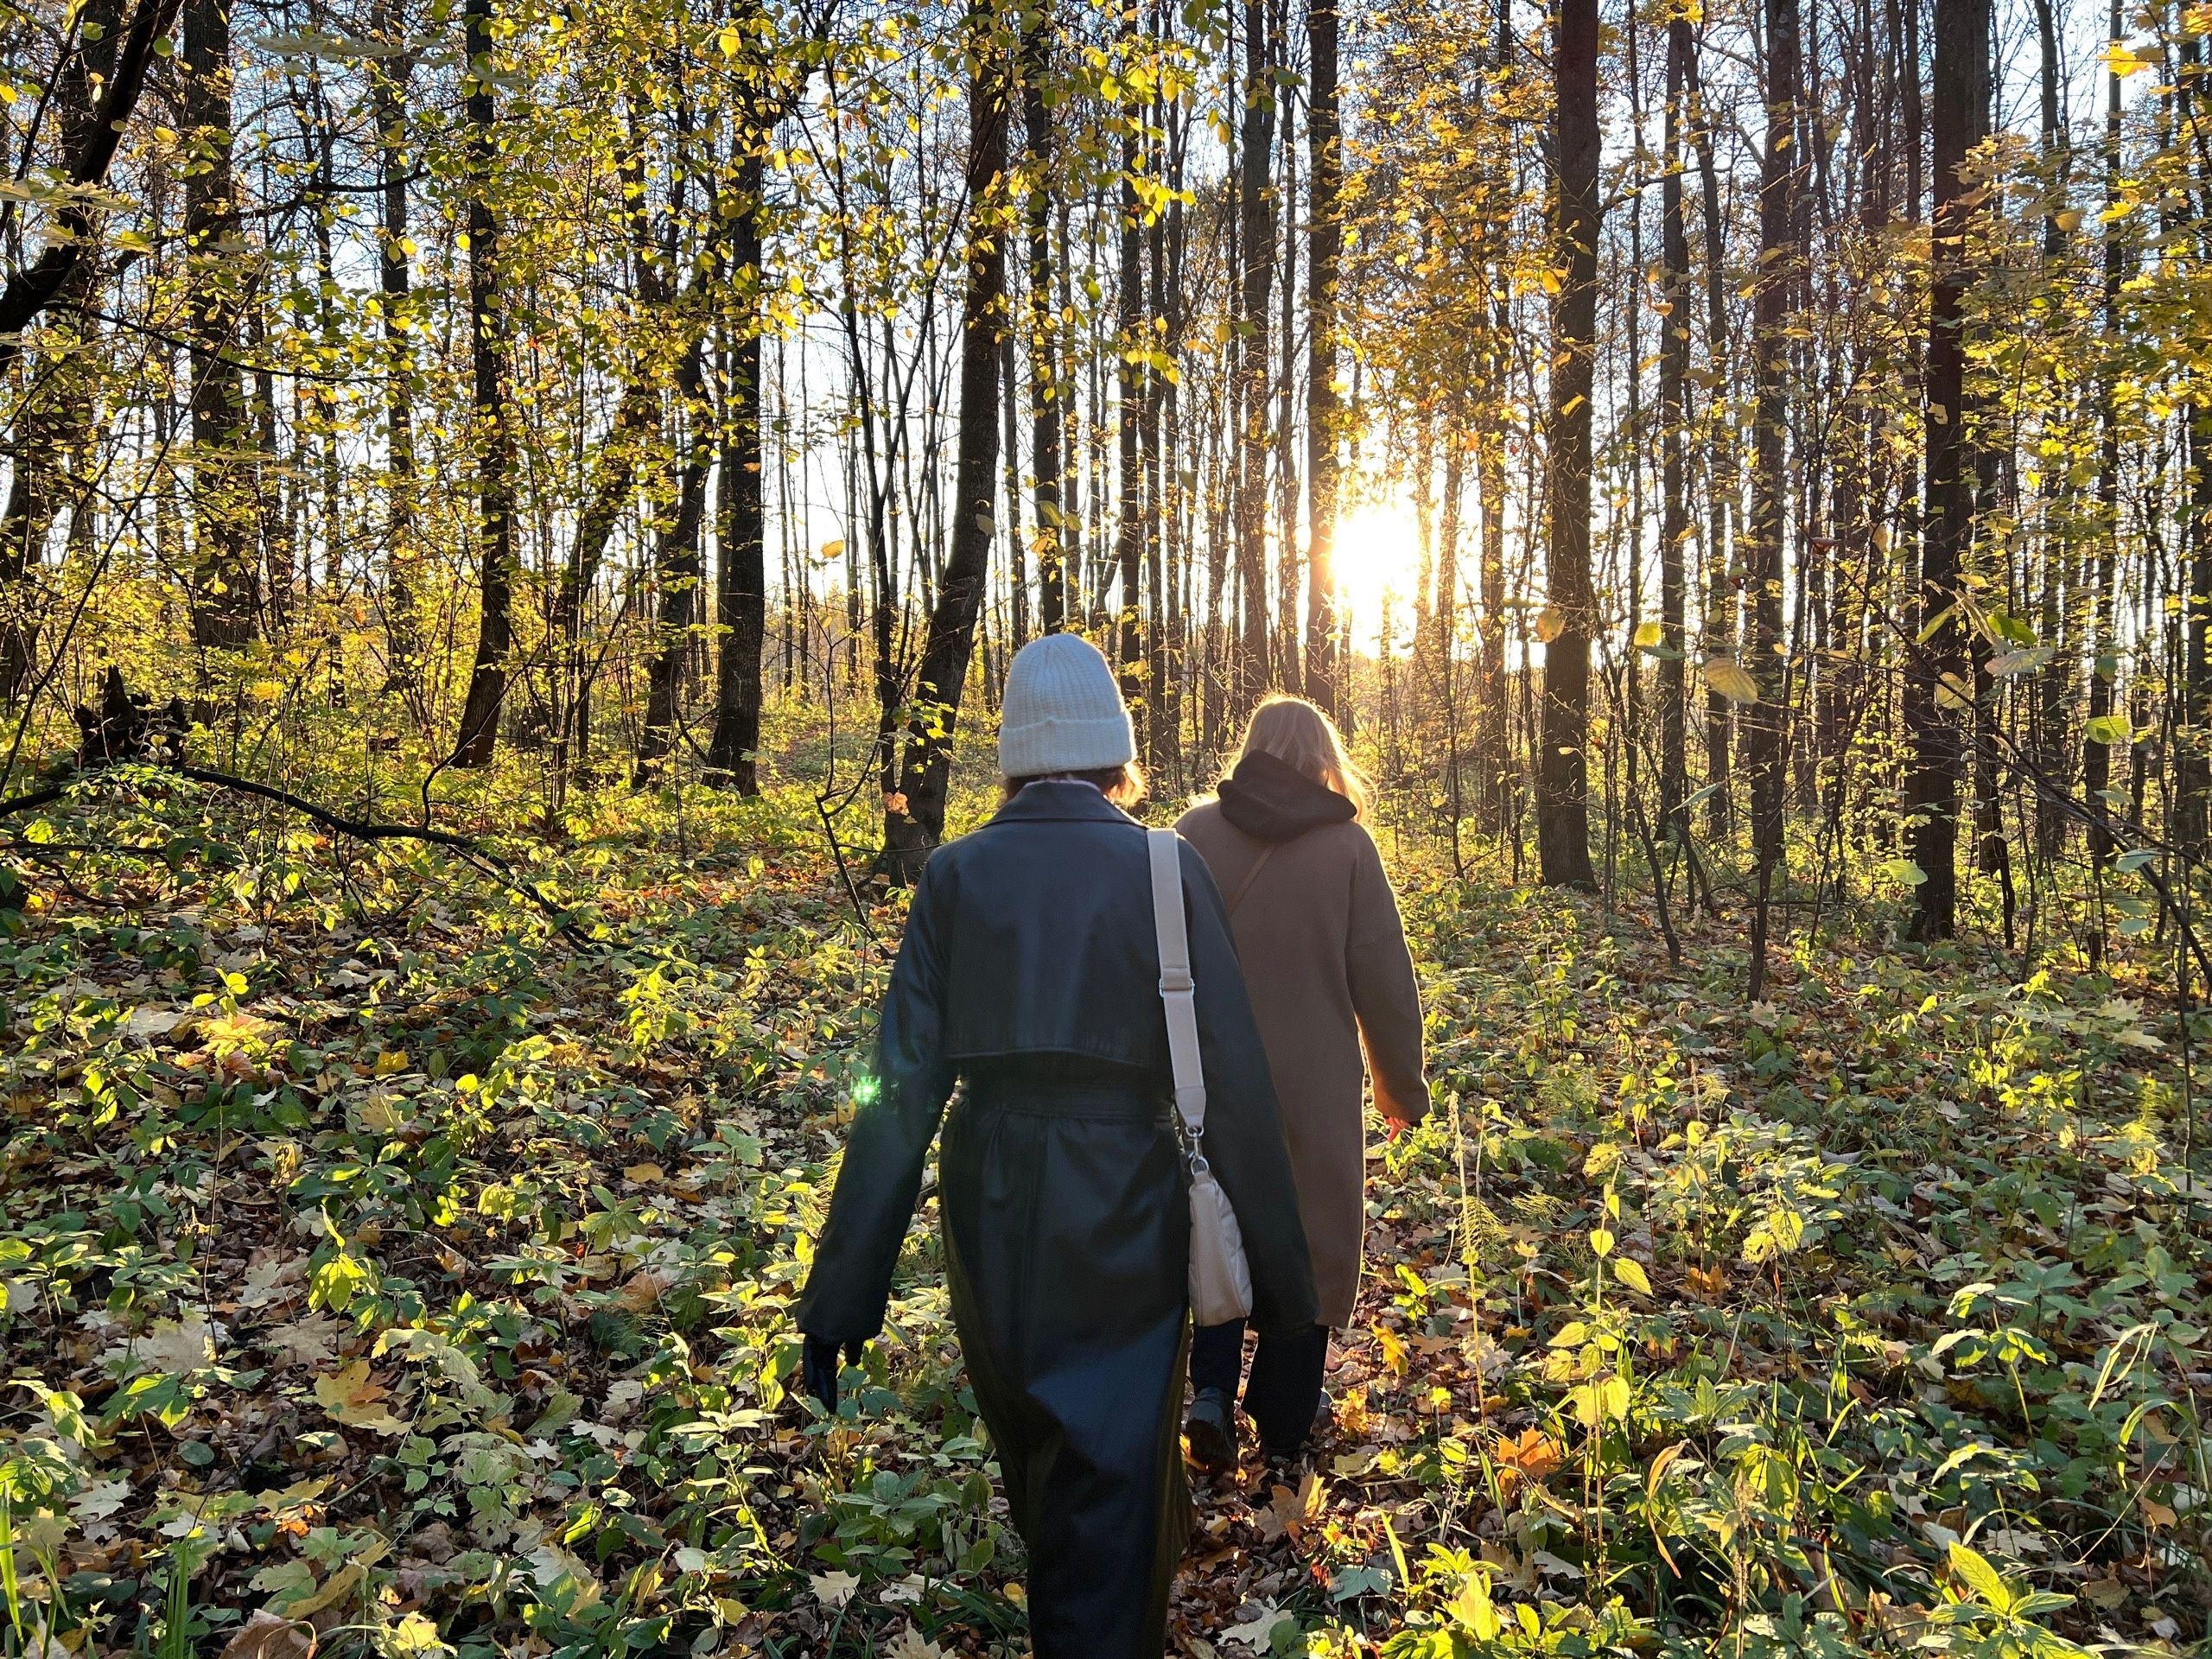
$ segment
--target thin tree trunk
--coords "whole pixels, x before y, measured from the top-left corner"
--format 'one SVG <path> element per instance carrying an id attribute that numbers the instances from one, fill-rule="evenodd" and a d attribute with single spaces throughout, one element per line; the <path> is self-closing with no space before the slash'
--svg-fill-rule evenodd
<path id="1" fill-rule="evenodd" d="M 468 128 L 472 193 L 467 206 L 473 429 L 477 492 L 481 612 L 472 668 L 454 760 L 459 767 L 483 767 L 493 759 L 512 643 L 513 527 L 513 437 L 507 405 L 506 338 L 498 227 L 487 198 L 497 154 L 495 99 L 487 73 L 493 45 L 491 0 L 467 0 L 464 20 L 470 71 L 465 77 L 464 118 Z"/>
<path id="2" fill-rule="evenodd" d="M 765 509 L 763 483 L 762 356 L 760 294 L 762 282 L 765 164 L 760 150 L 765 134 L 741 131 L 735 208 L 729 221 L 728 269 L 738 309 L 723 398 L 721 459 L 723 509 L 717 582 L 717 615 L 723 629 L 716 664 L 715 719 L 709 751 L 709 777 L 748 797 L 759 793 L 756 756 L 760 745 L 762 702 L 762 659 L 766 633 Z"/>
<path id="3" fill-rule="evenodd" d="M 1306 27 L 1310 59 L 1308 117 L 1309 171 L 1308 303 L 1310 332 L 1307 397 L 1308 547 L 1306 696 L 1326 710 L 1338 714 L 1340 690 L 1333 648 L 1337 623 L 1334 546 L 1339 488 L 1339 405 L 1335 386 L 1338 356 L 1338 290 L 1342 242 L 1339 219 L 1342 167 L 1338 82 L 1338 10 L 1336 0 L 1308 0 Z"/>
<path id="4" fill-rule="evenodd" d="M 1660 819 L 1662 834 L 1686 831 L 1675 818 L 1687 793 L 1685 731 L 1686 550 L 1691 531 L 1684 439 L 1689 417 L 1690 295 L 1689 257 L 1683 202 L 1681 125 L 1694 41 L 1689 21 L 1678 14 L 1668 24 L 1663 171 L 1662 177 L 1662 253 L 1663 305 L 1658 385 L 1662 499 L 1661 531 L 1661 632 L 1662 652 L 1657 668 L 1660 739 Z"/>
<path id="5" fill-rule="evenodd" d="M 960 360 L 961 397 L 950 548 L 929 620 L 912 719 L 907 728 L 898 800 L 887 804 L 881 868 L 895 880 L 912 881 L 944 834 L 954 736 L 995 531 L 992 507 L 996 488 L 999 345 L 1006 287 L 1005 238 L 1010 227 L 1007 188 L 1009 65 L 1002 50 L 996 0 L 972 0 L 966 21 L 971 36 L 970 129 L 967 175 L 969 203 Z"/>
<path id="6" fill-rule="evenodd" d="M 398 690 L 416 689 L 423 644 L 415 609 L 415 445 L 411 412 L 415 391 L 410 339 L 411 272 L 406 245 L 409 227 L 406 130 L 408 85 L 412 68 L 411 52 L 372 62 L 374 110 L 381 175 L 381 235 L 378 251 L 380 308 L 385 349 L 385 418 L 390 483 L 386 528 L 386 627 L 391 683 Z M 375 39 L 390 45 L 405 37 L 405 0 L 379 0 L 371 27 Z"/>
<path id="7" fill-rule="evenodd" d="M 1560 0 L 1554 44 L 1556 167 L 1553 232 L 1567 274 L 1554 305 L 1548 426 L 1549 437 L 1548 595 L 1556 632 L 1546 645 L 1541 751 L 1537 772 L 1539 864 L 1547 886 L 1594 887 L 1588 842 L 1587 764 L 1589 659 L 1597 620 L 1590 563 L 1592 393 L 1600 206 L 1598 194 L 1600 134 L 1598 107 L 1599 9 L 1596 0 Z"/>
<path id="8" fill-rule="evenodd" d="M 238 361 L 245 300 L 238 251 L 243 232 L 234 194 L 230 0 L 190 0 L 183 12 L 184 59 L 182 110 L 195 164 L 187 178 L 187 340 L 191 352 L 192 483 L 194 555 L 192 613 L 195 641 L 202 649 L 238 649 L 254 639 L 258 607 L 255 513 L 245 389 Z"/>
<path id="9" fill-rule="evenodd" d="M 1927 393 L 1926 528 L 1922 544 L 1918 645 L 1908 658 L 1904 714 L 1912 760 L 1905 791 L 1911 856 L 1922 874 L 1910 933 L 1923 942 L 1951 937 L 1956 927 L 1956 847 L 1964 763 L 1963 723 L 1970 715 L 1973 698 L 1967 674 L 1966 622 L 1959 612 L 1960 577 L 1970 531 L 1972 468 L 1967 440 L 1964 321 L 1967 235 L 1974 209 L 1971 184 L 1960 171 L 1984 133 L 1989 87 L 1989 0 L 1936 0 L 1934 86 L 1934 238 L 1925 383 Z"/>
<path id="10" fill-rule="evenodd" d="M 1236 495 L 1237 563 L 1242 584 L 1243 638 L 1238 685 L 1240 712 L 1249 709 L 1269 683 L 1269 637 L 1265 536 L 1271 335 L 1270 301 L 1275 272 L 1273 150 L 1275 127 L 1277 44 L 1271 36 L 1268 0 L 1247 0 L 1244 10 L 1245 54 L 1238 237 L 1243 264 L 1239 327 L 1240 471 Z"/>

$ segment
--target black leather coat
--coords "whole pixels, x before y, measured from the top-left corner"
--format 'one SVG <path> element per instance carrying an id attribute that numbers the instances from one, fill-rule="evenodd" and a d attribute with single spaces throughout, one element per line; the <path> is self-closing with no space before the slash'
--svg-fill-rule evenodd
<path id="1" fill-rule="evenodd" d="M 1177 1445 L 1187 1308 L 1188 1211 L 1177 1142 L 1145 843 L 1141 827 L 1083 783 L 1032 783 L 985 827 L 939 849 L 925 865 L 881 1014 L 875 1096 L 860 1105 L 797 1319 L 807 1335 L 843 1341 L 877 1334 L 928 1152 L 957 1081 L 966 1081 L 940 1151 L 940 1210 L 952 1310 L 1017 1527 L 1029 1548 L 1032 1646 L 1039 1659 L 1160 1654 L 1167 1588 L 1188 1528 L 1188 1497 Z M 1202 859 L 1185 844 L 1182 870 L 1208 1104 L 1205 1148 L 1236 1211 L 1251 1269 L 1258 1328 L 1289 1335 L 1316 1322 L 1315 1292 L 1276 1100 L 1218 893 Z"/>

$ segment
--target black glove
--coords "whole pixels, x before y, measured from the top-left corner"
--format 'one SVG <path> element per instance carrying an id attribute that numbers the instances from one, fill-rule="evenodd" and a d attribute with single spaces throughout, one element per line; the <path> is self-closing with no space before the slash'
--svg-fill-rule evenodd
<path id="1" fill-rule="evenodd" d="M 839 1344 L 836 1340 L 808 1335 L 804 1338 L 802 1365 L 804 1389 L 817 1400 L 826 1412 L 835 1413 L 838 1398 Z M 865 1344 L 857 1338 L 843 1344 L 843 1359 L 856 1365 L 861 1361 Z"/>

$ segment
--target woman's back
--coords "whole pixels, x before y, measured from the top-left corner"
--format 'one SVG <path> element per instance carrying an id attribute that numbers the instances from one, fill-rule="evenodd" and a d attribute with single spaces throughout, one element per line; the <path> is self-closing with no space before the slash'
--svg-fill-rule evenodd
<path id="1" fill-rule="evenodd" d="M 1205 859 L 1230 906 L 1233 935 L 1277 1091 L 1312 1253 L 1323 1323 L 1348 1323 L 1356 1295 L 1363 1229 L 1363 1081 L 1371 1069 L 1377 1107 L 1392 1120 L 1415 1122 L 1428 1109 L 1422 1058 L 1423 1013 L 1394 896 L 1377 849 L 1347 799 L 1265 753 L 1246 755 L 1219 799 L 1192 809 L 1177 826 Z"/>

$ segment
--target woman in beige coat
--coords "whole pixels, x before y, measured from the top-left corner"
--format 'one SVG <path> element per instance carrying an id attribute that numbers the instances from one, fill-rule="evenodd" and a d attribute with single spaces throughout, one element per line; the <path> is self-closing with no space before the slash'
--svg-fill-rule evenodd
<path id="1" fill-rule="evenodd" d="M 1280 1103 L 1319 1298 L 1319 1322 L 1310 1334 L 1261 1339 L 1243 1400 L 1271 1456 L 1294 1455 L 1319 1414 L 1329 1330 L 1351 1323 L 1361 1268 L 1364 1217 L 1363 1074 L 1371 1072 L 1377 1109 L 1395 1127 L 1418 1122 L 1430 1104 L 1423 1066 L 1423 1013 L 1395 897 L 1374 842 L 1361 823 L 1367 791 L 1327 715 L 1302 698 L 1271 696 L 1254 713 L 1238 759 L 1215 799 L 1191 810 L 1176 826 L 1205 858 L 1224 896 Z M 1191 1361 L 1196 1399 L 1185 1427 L 1194 1458 L 1218 1468 L 1236 1458 L 1234 1403 L 1242 1366 L 1242 1322 L 1197 1331 Z"/>

